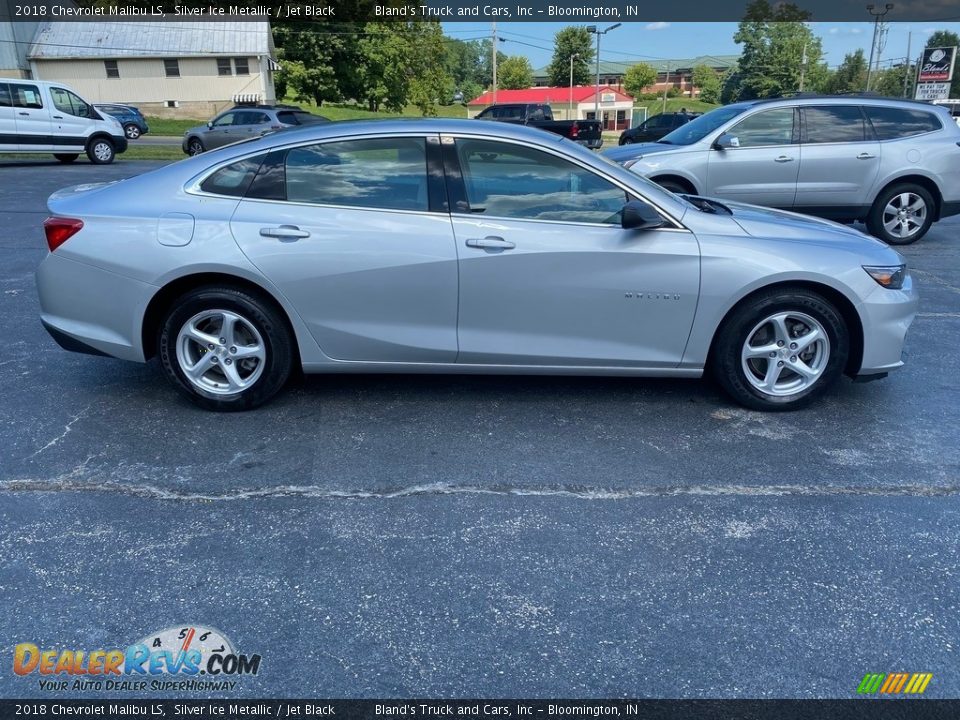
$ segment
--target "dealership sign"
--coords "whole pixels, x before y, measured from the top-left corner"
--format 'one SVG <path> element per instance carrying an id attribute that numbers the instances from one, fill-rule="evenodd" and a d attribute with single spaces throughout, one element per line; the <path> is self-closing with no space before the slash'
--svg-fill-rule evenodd
<path id="1" fill-rule="evenodd" d="M 949 82 L 943 82 L 939 83 L 923 83 L 917 85 L 916 90 L 915 99 L 919 100 L 928 101 L 948 99 L 951 86 Z"/>
<path id="2" fill-rule="evenodd" d="M 924 83 L 949 82 L 953 76 L 957 47 L 947 48 L 928 48 L 924 50 L 918 72 L 917 83 Z"/>

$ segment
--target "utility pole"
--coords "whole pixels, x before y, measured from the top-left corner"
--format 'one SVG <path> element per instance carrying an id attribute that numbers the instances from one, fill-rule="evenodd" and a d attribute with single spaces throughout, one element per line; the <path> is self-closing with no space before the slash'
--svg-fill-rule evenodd
<path id="1" fill-rule="evenodd" d="M 492 80 L 493 104 L 496 104 L 497 100 L 498 79 L 497 76 L 497 61 L 498 45 L 496 21 L 492 21 Z"/>
<path id="2" fill-rule="evenodd" d="M 570 70 L 569 93 L 567 120 L 571 119 L 570 115 L 572 114 L 573 110 L 573 63 L 574 59 L 579 57 L 579 53 L 575 53 L 570 56 Z"/>
<path id="3" fill-rule="evenodd" d="M 803 92 L 804 89 L 805 71 L 807 63 L 807 42 L 805 42 L 803 48 L 801 67 L 801 73 L 799 85 L 799 92 Z"/>
<path id="4" fill-rule="evenodd" d="M 912 31 L 908 33 L 908 42 L 906 58 L 906 65 L 904 71 L 903 94 L 904 99 L 908 97 L 908 92 L 910 72 L 911 58 Z"/>
<path id="5" fill-rule="evenodd" d="M 666 70 L 665 85 L 663 93 L 662 102 L 662 113 L 666 112 L 667 93 L 670 85 L 670 65 L 671 61 L 667 59 Z"/>
<path id="6" fill-rule="evenodd" d="M 877 45 L 882 19 L 895 5 L 891 3 L 887 3 L 881 11 L 872 4 L 867 5 L 866 8 L 875 21 L 868 70 L 865 90 L 869 92 L 873 72 L 874 56 Z"/>
<path id="7" fill-rule="evenodd" d="M 623 23 L 617 23 L 608 27 L 601 32 L 597 26 L 587 26 L 587 31 L 596 34 L 597 38 L 596 47 L 596 76 L 595 99 L 595 103 L 594 120 L 601 120 L 599 111 L 600 95 L 600 40 L 601 36 L 621 26 Z M 602 125 L 601 121 L 601 129 L 603 129 Z"/>

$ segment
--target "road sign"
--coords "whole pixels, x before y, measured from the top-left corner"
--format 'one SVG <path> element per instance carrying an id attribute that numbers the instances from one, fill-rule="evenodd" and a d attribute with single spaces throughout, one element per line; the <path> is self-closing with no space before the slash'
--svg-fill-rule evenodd
<path id="1" fill-rule="evenodd" d="M 923 53 L 918 73 L 918 83 L 932 83 L 952 80 L 957 50 L 956 46 L 947 48 L 926 48 Z"/>
<path id="2" fill-rule="evenodd" d="M 916 86 L 916 90 L 915 99 L 928 101 L 935 100 L 945 99 L 949 98 L 950 86 L 950 82 L 940 82 L 938 83 L 921 83 Z"/>

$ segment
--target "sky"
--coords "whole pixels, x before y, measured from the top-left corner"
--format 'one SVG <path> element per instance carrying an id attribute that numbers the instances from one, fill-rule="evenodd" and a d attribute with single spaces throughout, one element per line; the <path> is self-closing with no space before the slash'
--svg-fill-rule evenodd
<path id="1" fill-rule="evenodd" d="M 732 40 L 738 23 L 713 23 L 656 22 L 652 23 L 627 23 L 603 36 L 601 43 L 601 60 L 629 60 L 689 58 L 699 55 L 722 55 L 739 54 L 741 48 Z M 507 41 L 500 44 L 501 51 L 508 55 L 527 55 L 535 69 L 548 64 L 552 56 L 553 37 L 556 32 L 571 23 L 521 22 L 497 22 L 498 35 Z M 868 58 L 874 25 L 870 22 L 852 23 L 810 23 L 811 30 L 822 39 L 825 61 L 833 68 L 843 61 L 844 55 L 861 47 Z M 881 55 L 881 67 L 887 67 L 892 61 L 903 58 L 907 55 L 908 35 L 912 32 L 911 55 L 916 58 L 932 32 L 944 29 L 960 34 L 960 23 L 891 23 L 887 24 L 886 46 Z M 466 40 L 490 37 L 492 25 L 488 22 L 454 22 L 442 24 L 446 35 Z"/>

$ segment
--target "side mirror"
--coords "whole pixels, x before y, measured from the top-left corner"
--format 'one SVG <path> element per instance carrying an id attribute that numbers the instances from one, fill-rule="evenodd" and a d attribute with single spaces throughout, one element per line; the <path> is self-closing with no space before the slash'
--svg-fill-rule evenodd
<path id="1" fill-rule="evenodd" d="M 724 150 L 733 148 L 737 148 L 741 145 L 737 136 L 726 133 L 722 133 L 717 139 L 714 144 L 714 147 L 719 150 Z"/>
<path id="2" fill-rule="evenodd" d="M 640 200 L 631 200 L 626 203 L 623 208 L 621 214 L 621 224 L 623 229 L 652 229 L 661 227 L 666 223 L 661 215 L 649 204 Z"/>
<path id="3" fill-rule="evenodd" d="M 206 124 L 206 125 L 208 129 L 212 129 L 213 127 L 213 123 L 212 121 L 208 121 Z"/>

